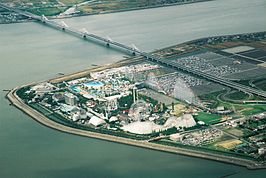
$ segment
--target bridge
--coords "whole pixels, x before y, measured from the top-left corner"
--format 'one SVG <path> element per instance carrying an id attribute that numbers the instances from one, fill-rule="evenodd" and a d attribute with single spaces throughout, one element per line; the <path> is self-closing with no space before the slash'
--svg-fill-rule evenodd
<path id="1" fill-rule="evenodd" d="M 104 38 L 91 33 L 87 33 L 86 29 L 81 30 L 77 30 L 70 27 L 65 23 L 63 22 L 60 23 L 49 19 L 44 16 L 40 16 L 8 6 L 0 2 L 0 7 L 5 9 L 27 17 L 43 24 L 62 31 L 66 32 L 84 39 L 90 41 L 97 41 L 102 43 L 109 47 L 110 46 L 116 47 L 127 51 L 134 55 L 138 55 L 144 57 L 146 60 L 160 64 L 165 66 L 174 68 L 204 78 L 213 82 L 218 83 L 245 93 L 250 93 L 266 98 L 266 91 L 258 90 L 254 88 L 230 81 L 222 77 L 207 74 L 201 71 L 193 69 L 183 65 L 178 64 L 178 63 L 171 60 L 163 59 L 149 53 L 141 51 L 134 46 L 132 47 L 123 44 L 118 42 L 113 41 L 109 38 Z"/>

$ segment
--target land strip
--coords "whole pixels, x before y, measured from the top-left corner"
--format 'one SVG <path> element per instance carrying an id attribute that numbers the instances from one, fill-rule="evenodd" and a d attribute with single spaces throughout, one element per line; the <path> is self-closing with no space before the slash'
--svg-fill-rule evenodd
<path id="1" fill-rule="evenodd" d="M 244 166 L 250 169 L 262 169 L 266 168 L 265 166 L 258 165 L 257 163 L 252 161 L 233 157 L 229 158 L 225 156 L 204 152 L 194 150 L 190 150 L 181 148 L 162 145 L 157 144 L 144 141 L 140 141 L 124 138 L 114 136 L 110 135 L 97 133 L 73 128 L 62 125 L 51 120 L 42 114 L 32 108 L 26 104 L 17 96 L 16 91 L 21 87 L 18 87 L 11 90 L 7 95 L 7 97 L 12 104 L 18 108 L 38 122 L 44 125 L 54 129 L 72 134 L 77 135 L 93 138 L 105 140 L 129 145 L 141 147 L 156 150 L 173 153 L 201 158 L 223 162 L 237 165 Z"/>

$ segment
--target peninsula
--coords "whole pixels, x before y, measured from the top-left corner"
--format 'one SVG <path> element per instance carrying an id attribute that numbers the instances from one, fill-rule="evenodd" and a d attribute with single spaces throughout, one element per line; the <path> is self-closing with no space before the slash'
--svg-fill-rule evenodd
<path id="1" fill-rule="evenodd" d="M 72 74 L 65 75 L 45 81 L 32 83 L 12 89 L 7 96 L 11 103 L 40 123 L 57 130 L 73 134 L 106 140 L 140 147 L 214 160 L 244 166 L 251 169 L 265 168 L 266 148 L 265 140 L 266 114 L 266 101 L 265 97 L 266 83 L 266 32 L 221 36 L 200 39 L 162 49 L 149 54 L 140 51 L 136 48 L 129 49 L 134 57 L 109 65 L 96 67 Z M 111 40 L 107 44 L 117 44 Z"/>

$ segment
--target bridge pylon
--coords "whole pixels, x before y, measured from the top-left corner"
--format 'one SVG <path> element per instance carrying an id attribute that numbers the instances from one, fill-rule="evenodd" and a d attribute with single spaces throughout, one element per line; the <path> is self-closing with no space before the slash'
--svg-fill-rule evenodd
<path id="1" fill-rule="evenodd" d="M 106 42 L 107 40 L 106 46 L 109 47 L 110 47 L 110 42 L 114 41 L 108 36 L 106 36 Z"/>
<path id="2" fill-rule="evenodd" d="M 133 50 L 132 55 L 134 55 L 135 57 L 136 53 L 136 52 L 140 52 L 140 50 L 135 46 L 137 45 L 133 44 L 131 45 Z"/>
<path id="3" fill-rule="evenodd" d="M 65 30 L 65 29 L 69 27 L 64 21 L 61 21 L 61 27 L 64 32 Z"/>
<path id="4" fill-rule="evenodd" d="M 44 23 L 46 23 L 46 21 L 49 21 L 48 18 L 44 15 L 41 16 L 41 21 Z"/>
<path id="5" fill-rule="evenodd" d="M 83 34 L 83 38 L 87 38 L 87 35 L 90 33 L 85 29 L 87 28 L 83 28 L 80 30 Z"/>

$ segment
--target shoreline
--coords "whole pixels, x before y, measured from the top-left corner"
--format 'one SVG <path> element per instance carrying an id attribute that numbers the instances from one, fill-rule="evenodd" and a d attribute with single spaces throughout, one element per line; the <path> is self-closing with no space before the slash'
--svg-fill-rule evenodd
<path id="1" fill-rule="evenodd" d="M 204 159 L 240 166 L 242 166 L 252 170 L 265 169 L 265 165 L 261 165 L 257 162 L 250 160 L 234 157 L 230 157 L 213 153 L 205 152 L 197 150 L 193 150 L 184 148 L 170 146 L 143 141 L 135 140 L 127 138 L 119 137 L 111 135 L 98 133 L 79 129 L 74 128 L 63 125 L 53 121 L 41 113 L 31 107 L 22 101 L 16 93 L 16 91 L 23 87 L 28 86 L 35 84 L 40 82 L 35 82 L 28 84 L 14 88 L 7 93 L 6 97 L 11 103 L 13 105 L 39 123 L 50 128 L 66 133 L 97 139 L 133 146 L 136 146 L 142 148 L 160 151 L 176 154 Z M 82 71 L 62 76 L 47 80 L 45 81 L 52 82 L 56 82 L 77 77 L 88 74 L 92 71 L 96 71 L 114 67 L 136 62 L 142 61 L 144 59 L 139 58 L 139 60 L 125 59 L 112 64 L 109 64 L 92 68 L 86 69 Z"/>
<path id="2" fill-rule="evenodd" d="M 142 148 L 160 151 L 187 156 L 216 161 L 223 163 L 231 164 L 248 168 L 246 169 L 254 170 L 265 169 L 265 166 L 259 165 L 255 162 L 250 160 L 242 159 L 233 157 L 229 157 L 211 153 L 203 152 L 195 150 L 191 150 L 177 147 L 163 145 L 144 141 L 140 141 L 126 138 L 120 137 L 104 134 L 72 128 L 72 127 L 65 126 L 51 120 L 42 114 L 32 108 L 26 104 L 17 96 L 16 91 L 21 88 L 28 85 L 23 86 L 14 88 L 6 95 L 7 98 L 11 103 L 13 105 L 24 113 L 29 116 L 34 120 L 43 125 L 55 130 L 70 134 L 86 137 L 103 140 L 116 143 L 124 144 L 132 146 L 136 146 Z"/>

